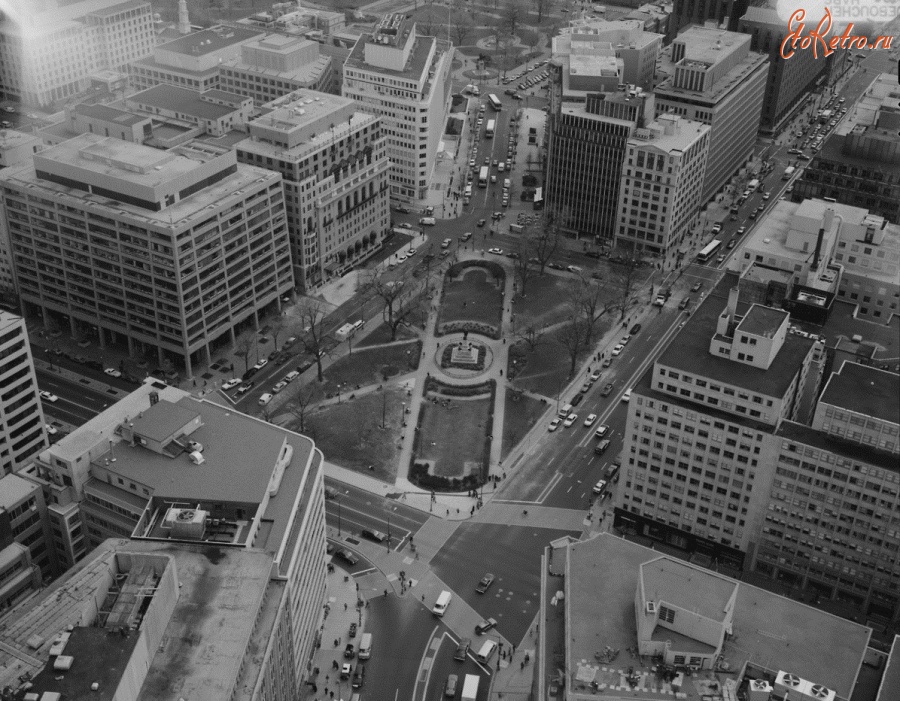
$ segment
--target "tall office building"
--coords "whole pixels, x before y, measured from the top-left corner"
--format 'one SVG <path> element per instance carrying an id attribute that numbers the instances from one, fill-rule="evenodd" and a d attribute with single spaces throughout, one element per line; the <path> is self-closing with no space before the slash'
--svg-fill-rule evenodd
<path id="1" fill-rule="evenodd" d="M 75 337 L 92 337 L 104 348 L 108 342 L 124 345 L 132 356 L 155 353 L 162 364 L 168 355 L 183 365 L 189 378 L 201 357 L 208 363 L 216 344 L 234 343 L 236 327 L 257 322 L 262 309 L 280 306 L 280 296 L 294 288 L 281 178 L 277 173 L 237 163 L 235 152 L 195 141 L 168 151 L 85 133 L 34 155 L 33 163 L 0 171 L 2 213 L 9 228 L 20 295 L 25 309 L 42 317 L 45 324 L 59 323 Z"/>
<path id="2" fill-rule="evenodd" d="M 848 105 L 848 114 L 826 138 L 821 148 L 806 165 L 800 178 L 795 182 L 792 197 L 795 201 L 808 198 L 830 197 L 841 203 L 868 209 L 871 213 L 882 216 L 896 224 L 900 224 L 900 109 L 896 74 L 881 74 L 871 85 L 855 105 Z"/>
<path id="3" fill-rule="evenodd" d="M 0 309 L 0 385 L 3 389 L 0 399 L 0 475 L 17 471 L 26 465 L 33 456 L 47 445 L 42 408 L 40 403 L 34 367 L 25 322 L 22 318 Z"/>
<path id="4" fill-rule="evenodd" d="M 766 83 L 761 122 L 761 132 L 766 133 L 777 132 L 800 107 L 822 76 L 826 62 L 809 50 L 798 50 L 788 59 L 781 58 L 781 47 L 785 37 L 786 25 L 774 9 L 759 7 L 749 7 L 739 23 L 738 30 L 751 36 L 751 51 L 769 56 L 769 67 Z"/>
<path id="5" fill-rule="evenodd" d="M 654 117 L 653 94 L 644 92 L 631 98 L 626 92 L 589 93 L 585 103 L 555 101 L 549 115 L 545 186 L 546 204 L 559 214 L 565 227 L 575 232 L 578 237 L 586 237 L 610 244 L 614 234 L 622 169 L 628 140 L 639 126 L 646 126 Z"/>
<path id="6" fill-rule="evenodd" d="M 759 127 L 768 65 L 768 58 L 750 51 L 750 37 L 729 31 L 700 27 L 691 27 L 680 34 L 669 48 L 668 64 L 663 68 L 672 74 L 655 88 L 657 113 L 672 112 L 685 118 L 711 125 L 709 156 L 701 201 L 707 202 L 751 156 Z"/>
<path id="7" fill-rule="evenodd" d="M 637 129 L 628 141 L 619 194 L 615 239 L 616 245 L 624 245 L 634 250 L 674 258 L 680 245 L 696 223 L 701 203 L 701 194 L 710 148 L 710 126 L 665 113 L 645 128 Z"/>
<path id="8" fill-rule="evenodd" d="M 18 474 L 8 474 L 0 478 L 0 551 L 15 542 L 27 551 L 27 558 L 15 556 L 23 565 L 14 571 L 30 570 L 30 580 L 38 586 L 60 574 L 52 543 L 46 503 L 40 485 Z M 10 593 L 6 585 L 0 584 L 0 612 L 4 607 L 4 598 L 8 604 Z M 0 569 L 4 557 L 0 554 Z M 0 573 L 0 582 L 4 582 L 4 576 Z"/>
<path id="9" fill-rule="evenodd" d="M 4 4 L 4 13 L 0 13 L 0 99 L 10 99 L 41 106 L 72 97 L 90 88 L 90 75 L 105 70 L 125 71 L 129 63 L 149 55 L 152 51 L 155 35 L 150 1 L 142 0 L 27 0 Z"/>
<path id="10" fill-rule="evenodd" d="M 0 684 L 17 689 L 29 678 L 32 692 L 79 697 L 90 680 L 102 679 L 105 689 L 125 689 L 116 698 L 279 701 L 301 695 L 310 677 L 325 598 L 324 460 L 310 439 L 148 378 L 146 383 L 41 454 L 24 476 L 48 494 L 55 546 L 62 553 L 74 539 L 82 540 L 82 557 L 48 591 L 10 610 L 0 624 L 1 656 L 30 649 L 15 665 L 0 664 Z M 54 672 L 54 663 L 65 648 L 85 675 Z M 59 517 L 70 510 L 81 516 L 77 527 L 67 532 Z M 89 671 L 101 663 L 105 673 Z"/>
<path id="11" fill-rule="evenodd" d="M 673 40 L 680 30 L 689 25 L 704 25 L 708 23 L 730 31 L 737 31 L 740 17 L 744 16 L 751 0 L 675 0 L 673 11 L 669 24 L 668 42 Z"/>
<path id="12" fill-rule="evenodd" d="M 446 41 L 418 34 L 416 24 L 401 13 L 385 15 L 372 34 L 362 34 L 344 64 L 342 95 L 358 101 L 365 110 L 382 117 L 382 124 L 387 140 L 387 149 L 392 168 L 390 174 L 391 198 L 408 201 L 425 198 L 435 164 L 451 101 L 450 71 L 453 51 Z"/>
<path id="13" fill-rule="evenodd" d="M 390 170 L 381 118 L 361 110 L 359 104 L 350 99 L 307 90 L 300 90 L 265 106 L 266 114 L 250 123 L 250 138 L 235 145 L 239 162 L 270 169 L 282 175 L 296 286 L 306 290 L 313 289 L 334 276 L 339 276 L 379 250 L 390 226 L 388 181 Z"/>

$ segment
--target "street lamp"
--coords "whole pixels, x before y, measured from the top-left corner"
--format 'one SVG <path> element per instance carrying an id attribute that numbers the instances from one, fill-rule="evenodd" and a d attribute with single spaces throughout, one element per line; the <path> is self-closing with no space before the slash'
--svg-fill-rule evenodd
<path id="1" fill-rule="evenodd" d="M 335 498 L 335 503 L 337 507 L 338 515 L 338 531 L 339 539 L 341 536 L 341 508 L 339 498 Z"/>

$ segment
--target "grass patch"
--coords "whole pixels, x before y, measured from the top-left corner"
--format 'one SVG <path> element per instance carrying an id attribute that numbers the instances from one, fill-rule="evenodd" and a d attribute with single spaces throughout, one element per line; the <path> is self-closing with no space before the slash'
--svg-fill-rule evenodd
<path id="1" fill-rule="evenodd" d="M 418 433 L 414 461 L 432 460 L 431 475 L 460 479 L 479 470 L 487 458 L 489 446 L 488 436 L 492 429 L 493 391 L 478 397 L 461 399 L 457 398 L 438 397 L 431 393 L 426 394 L 421 408 L 420 419 L 421 429 Z"/>
<path id="2" fill-rule="evenodd" d="M 510 388 L 506 391 L 503 433 L 503 438 L 501 450 L 501 459 L 505 459 L 511 451 L 524 437 L 527 433 L 537 422 L 546 410 L 547 404 L 540 400 L 518 392 Z"/>
<path id="3" fill-rule="evenodd" d="M 391 377 L 414 370 L 418 367 L 421 354 L 421 341 L 415 341 L 408 343 L 355 350 L 352 354 L 340 358 L 324 372 L 323 391 L 327 397 L 337 394 L 339 384 L 342 393 L 348 393 L 357 388 L 372 384 L 380 384 Z"/>
<path id="4" fill-rule="evenodd" d="M 570 291 L 571 279 L 566 279 L 546 271 L 542 277 L 535 276 L 528 280 L 526 288 L 526 297 L 516 296 L 513 302 L 513 311 L 518 318 L 533 320 L 537 327 L 554 323 L 564 317 L 562 313 L 571 296 Z"/>
<path id="5" fill-rule="evenodd" d="M 326 456 L 328 461 L 390 483 L 396 481 L 401 425 L 402 402 L 407 399 L 405 391 L 397 387 L 378 392 L 373 392 L 342 403 L 329 405 L 320 410 L 311 412 L 305 419 L 305 433 L 311 437 Z M 289 422 L 289 427 L 299 431 L 299 420 Z M 382 414 L 385 418 L 385 429 L 381 428 Z"/>
<path id="6" fill-rule="evenodd" d="M 382 323 L 373 331 L 354 345 L 354 349 L 362 349 L 367 347 L 400 341 L 416 339 L 418 335 L 414 329 L 406 325 L 402 325 L 397 329 L 396 338 L 392 340 L 390 329 L 386 323 Z"/>
<path id="7" fill-rule="evenodd" d="M 459 275 L 447 277 L 444 283 L 438 325 L 455 321 L 472 321 L 479 322 L 499 328 L 502 315 L 503 296 L 502 283 L 493 273 L 482 267 L 470 267 L 461 271 Z"/>
<path id="8" fill-rule="evenodd" d="M 558 341 L 560 329 L 553 329 L 545 334 L 534 350 L 529 350 L 527 345 L 522 342 L 515 345 L 517 352 L 524 350 L 522 354 L 524 365 L 518 372 L 514 381 L 517 387 L 554 399 L 558 392 L 562 392 L 569 380 L 570 354 L 564 345 Z M 590 354 L 591 349 L 585 349 L 579 356 L 579 362 Z M 593 337 L 598 338 L 602 332 L 599 328 Z"/>

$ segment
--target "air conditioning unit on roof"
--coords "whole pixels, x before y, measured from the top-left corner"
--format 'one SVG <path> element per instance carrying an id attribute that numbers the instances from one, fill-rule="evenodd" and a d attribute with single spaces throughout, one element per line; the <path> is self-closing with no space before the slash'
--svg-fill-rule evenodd
<path id="1" fill-rule="evenodd" d="M 768 701 L 773 690 L 772 686 L 765 680 L 751 680 L 749 684 L 748 693 L 748 701 Z"/>

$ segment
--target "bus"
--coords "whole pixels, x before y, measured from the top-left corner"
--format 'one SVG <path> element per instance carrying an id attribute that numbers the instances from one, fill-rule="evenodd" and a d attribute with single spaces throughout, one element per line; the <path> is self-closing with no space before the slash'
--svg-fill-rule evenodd
<path id="1" fill-rule="evenodd" d="M 500 111 L 502 108 L 502 104 L 495 94 L 490 94 L 487 96 L 489 102 L 495 111 Z"/>
<path id="2" fill-rule="evenodd" d="M 697 262 L 704 263 L 714 256 L 717 251 L 720 247 L 722 242 L 718 239 L 714 239 L 697 254 Z"/>
<path id="3" fill-rule="evenodd" d="M 487 138 L 493 138 L 495 130 L 495 125 L 496 123 L 494 119 L 490 119 L 492 120 L 488 120 L 485 134 Z"/>
<path id="4" fill-rule="evenodd" d="M 794 173 L 796 169 L 794 166 L 788 166 L 785 170 L 781 180 L 785 181 L 789 180 Z"/>
<path id="5" fill-rule="evenodd" d="M 480 170 L 479 179 L 479 187 L 487 187 L 488 178 L 489 174 L 489 170 L 487 166 L 483 166 Z"/>

